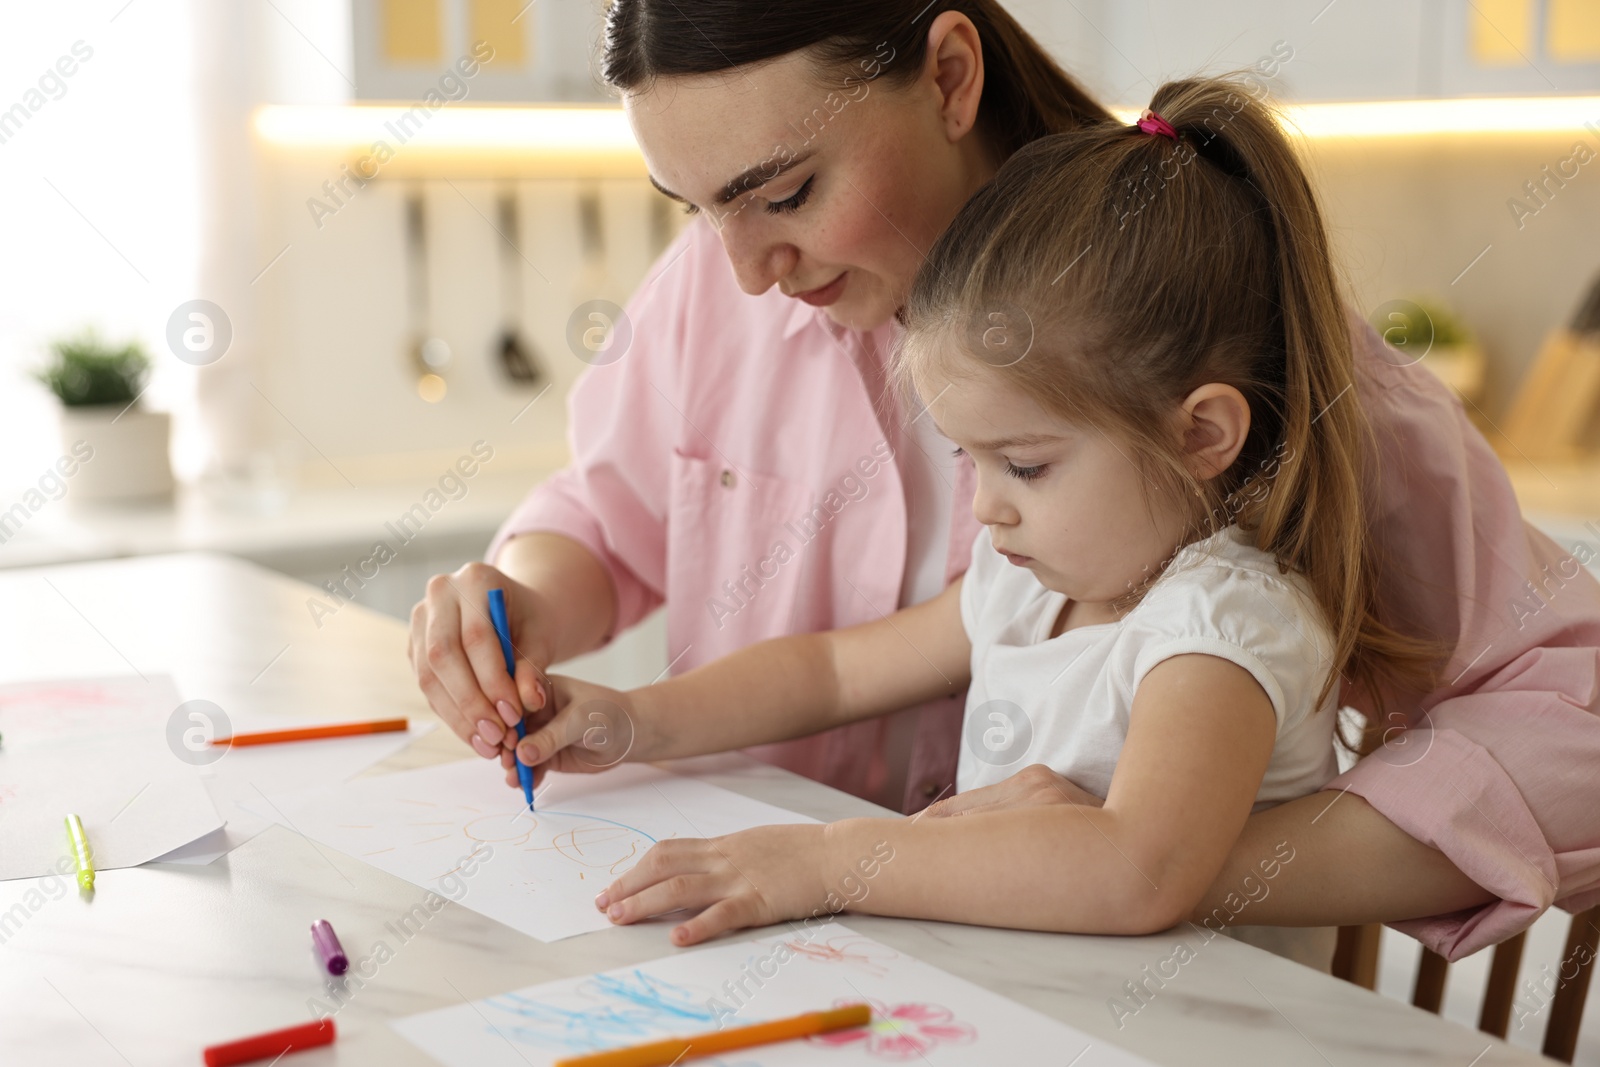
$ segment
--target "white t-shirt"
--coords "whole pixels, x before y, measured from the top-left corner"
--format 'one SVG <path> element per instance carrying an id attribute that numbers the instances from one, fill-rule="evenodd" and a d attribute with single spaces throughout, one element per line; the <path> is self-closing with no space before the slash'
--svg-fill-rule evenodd
<path id="1" fill-rule="evenodd" d="M 1276 742 L 1253 811 L 1314 792 L 1338 773 L 1333 737 L 1337 712 L 1336 692 L 1317 700 L 1330 668 L 1331 637 L 1305 582 L 1250 543 L 1249 535 L 1235 526 L 1181 549 L 1141 601 L 1118 622 L 1072 628 L 1053 638 L 1048 636 L 1068 598 L 1043 586 L 1029 570 L 1011 564 L 995 551 L 987 528 L 978 533 L 960 597 L 963 623 L 972 645 L 971 672 L 957 776 L 958 792 L 996 783 L 1029 764 L 1041 763 L 1100 797 L 1106 796 L 1126 736 L 1136 687 L 1159 662 L 1180 654 L 1202 653 L 1226 659 L 1249 671 L 1270 699 L 1277 724 Z M 1333 928 L 1299 930 L 1231 927 L 1229 933 L 1325 970 L 1332 958 Z"/>
<path id="2" fill-rule="evenodd" d="M 1329 669 L 1331 639 L 1305 583 L 1255 547 L 1237 526 L 1182 549 L 1141 601 L 1119 622 L 1073 628 L 1054 638 L 1047 637 L 1068 598 L 1043 586 L 1029 570 L 1010 564 L 993 549 L 988 529 L 979 532 L 961 593 L 961 616 L 972 646 L 972 676 L 956 785 L 959 792 L 998 782 L 1027 764 L 1043 763 L 1097 795 L 1105 797 L 1127 732 L 1135 689 L 1146 673 L 1165 659 L 1190 652 L 1225 658 L 1250 672 L 1270 698 L 1277 722 L 1277 741 L 1254 810 L 1313 792 L 1338 773 L 1333 743 L 1337 695 L 1316 701 Z"/>

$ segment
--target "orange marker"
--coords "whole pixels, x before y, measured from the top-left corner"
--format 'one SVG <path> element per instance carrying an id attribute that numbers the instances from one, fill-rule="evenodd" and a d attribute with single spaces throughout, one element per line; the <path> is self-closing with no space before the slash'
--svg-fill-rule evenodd
<path id="1" fill-rule="evenodd" d="M 688 1037 L 680 1037 L 631 1047 L 586 1054 L 557 1060 L 556 1067 L 664 1067 L 685 1060 L 733 1050 L 798 1038 L 835 1030 L 867 1025 L 871 1023 L 871 1008 L 864 1003 L 840 1008 L 803 1014 L 789 1018 Z"/>
<path id="2" fill-rule="evenodd" d="M 400 731 L 408 730 L 408 719 L 393 719 L 279 730 L 235 735 L 229 738 L 219 738 L 212 741 L 213 746 L 244 746 Z"/>

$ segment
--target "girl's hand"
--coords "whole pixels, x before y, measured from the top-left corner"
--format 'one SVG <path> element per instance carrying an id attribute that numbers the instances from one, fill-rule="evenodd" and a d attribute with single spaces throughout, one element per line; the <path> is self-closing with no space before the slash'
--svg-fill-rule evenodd
<path id="1" fill-rule="evenodd" d="M 782 825 L 760 827 L 713 839 L 670 839 L 655 844 L 639 863 L 600 893 L 594 902 L 615 924 L 627 924 L 680 909 L 705 909 L 672 929 L 671 940 L 677 946 L 693 945 L 725 931 L 804 917 L 826 907 L 828 888 L 821 873 L 826 847 L 826 825 Z"/>
<path id="2" fill-rule="evenodd" d="M 527 736 L 519 741 L 514 729 L 499 729 L 495 723 L 486 728 L 501 747 L 500 757 L 508 785 L 519 787 L 516 760 L 534 768 L 536 786 L 547 772 L 592 773 L 607 769 L 627 759 L 638 741 L 639 713 L 632 695 L 564 676 L 554 675 L 548 677 L 552 698 L 547 708 L 529 717 Z"/>
<path id="3" fill-rule="evenodd" d="M 1034 764 L 1026 767 L 1002 782 L 961 793 L 931 805 L 922 813 L 930 818 L 951 817 L 977 812 L 1060 804 L 1076 804 L 1101 807 L 1105 800 L 1085 790 L 1041 764 Z"/>

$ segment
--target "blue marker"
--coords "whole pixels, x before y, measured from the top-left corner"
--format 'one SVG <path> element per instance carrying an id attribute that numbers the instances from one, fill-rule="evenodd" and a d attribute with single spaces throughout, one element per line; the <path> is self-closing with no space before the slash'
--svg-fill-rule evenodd
<path id="1" fill-rule="evenodd" d="M 515 662 L 505 598 L 503 590 L 496 588 L 488 591 L 489 613 L 500 643 L 508 674 L 514 678 Z M 533 810 L 533 769 L 514 756 L 519 779 L 529 810 Z M 518 739 L 526 738 L 526 723 L 520 719 L 515 726 Z"/>

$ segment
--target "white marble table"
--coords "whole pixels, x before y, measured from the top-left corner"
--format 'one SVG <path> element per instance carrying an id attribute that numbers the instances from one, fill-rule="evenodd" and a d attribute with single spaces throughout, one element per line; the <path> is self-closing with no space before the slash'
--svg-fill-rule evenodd
<path id="1" fill-rule="evenodd" d="M 452 903 L 405 942 L 384 929 L 423 899 L 423 890 L 276 826 L 209 867 L 158 865 L 100 873 L 92 900 L 71 891 L 19 916 L 14 910 L 31 882 L 0 882 L 0 913 L 14 916 L 0 935 L 0 1065 L 196 1065 L 206 1044 L 309 1020 L 308 1000 L 331 995 L 309 952 L 308 923 L 319 916 L 332 920 L 352 956 L 368 955 L 383 938 L 394 953 L 368 983 L 345 990 L 337 1044 L 283 1061 L 296 1067 L 342 1064 L 424 1064 L 430 1060 L 388 1029 L 390 1019 L 547 980 L 671 954 L 662 924 L 608 930 L 545 945 Z M 208 698 L 228 710 L 319 709 L 340 717 L 431 716 L 409 679 L 401 623 L 351 606 L 317 628 L 304 604 L 311 588 L 224 556 L 179 555 L 0 573 L 0 681 L 70 674 L 171 673 L 185 699 Z M 1167 956 L 1180 936 L 1198 946 L 1193 930 L 1133 939 L 1051 935 L 845 915 L 854 929 L 1165 1065 L 1399 1064 L 1468 1067 L 1549 1061 L 1222 937 L 1209 943 L 1120 1028 L 1107 1004 Z M 686 762 L 720 785 L 821 819 L 884 812 L 856 799 L 736 755 Z M 442 728 L 371 773 L 460 757 L 464 749 Z"/>

